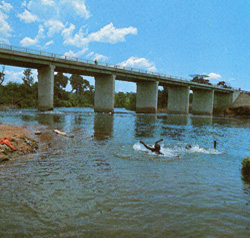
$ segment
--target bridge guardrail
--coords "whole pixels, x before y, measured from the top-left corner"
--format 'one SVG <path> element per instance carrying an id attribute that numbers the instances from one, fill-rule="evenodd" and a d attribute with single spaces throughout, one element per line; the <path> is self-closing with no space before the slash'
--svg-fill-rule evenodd
<path id="1" fill-rule="evenodd" d="M 9 50 L 14 51 L 21 52 L 38 55 L 50 57 L 59 59 L 63 59 L 71 61 L 79 62 L 96 65 L 96 61 L 81 58 L 64 55 L 42 51 L 16 46 L 0 43 L 0 48 Z M 184 78 L 165 74 L 156 72 L 139 69 L 130 67 L 126 67 L 119 65 L 115 65 L 107 63 L 102 62 L 98 62 L 97 65 L 112 68 L 116 68 L 129 71 L 141 73 L 148 74 L 158 77 L 164 80 L 165 78 L 181 81 L 186 83 L 190 83 L 194 85 L 201 85 L 199 84 L 194 82 L 190 82 L 190 80 Z M 221 89 L 221 87 L 216 85 L 210 85 L 213 87 Z"/>

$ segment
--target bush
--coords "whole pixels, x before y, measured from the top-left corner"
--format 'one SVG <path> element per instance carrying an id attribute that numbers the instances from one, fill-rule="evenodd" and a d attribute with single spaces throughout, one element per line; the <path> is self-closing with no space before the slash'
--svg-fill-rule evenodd
<path id="1" fill-rule="evenodd" d="M 247 157 L 243 159 L 242 163 L 242 167 L 241 172 L 243 176 L 244 180 L 250 181 L 250 157 Z"/>

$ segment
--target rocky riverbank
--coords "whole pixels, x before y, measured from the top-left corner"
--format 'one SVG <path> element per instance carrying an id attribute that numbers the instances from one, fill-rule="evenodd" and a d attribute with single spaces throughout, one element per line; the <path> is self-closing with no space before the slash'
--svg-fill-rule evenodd
<path id="1" fill-rule="evenodd" d="M 19 156 L 28 154 L 33 153 L 35 153 L 38 148 L 38 142 L 34 139 L 31 137 L 31 133 L 27 128 L 23 128 L 14 126 L 4 125 L 0 125 L 0 162 L 6 161 L 16 157 Z"/>

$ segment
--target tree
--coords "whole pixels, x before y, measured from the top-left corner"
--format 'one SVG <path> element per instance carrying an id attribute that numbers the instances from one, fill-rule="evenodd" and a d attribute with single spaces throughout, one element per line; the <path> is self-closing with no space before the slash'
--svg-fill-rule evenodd
<path id="1" fill-rule="evenodd" d="M 58 71 L 57 75 L 54 76 L 54 86 L 58 88 L 63 88 L 65 89 L 68 83 L 68 77 L 63 75 L 63 73 L 59 72 Z"/>
<path id="2" fill-rule="evenodd" d="M 194 75 L 190 75 L 190 77 L 192 77 L 191 83 L 192 82 L 194 82 L 202 84 L 212 85 L 207 78 L 210 76 L 206 75 L 203 75 L 205 74 L 199 75 L 200 74 L 196 74 Z"/>
<path id="3" fill-rule="evenodd" d="M 231 87 L 227 85 L 225 81 L 221 81 L 217 83 L 217 86 L 224 88 L 231 88 Z"/>
<path id="4" fill-rule="evenodd" d="M 0 84 L 1 86 L 4 81 L 4 79 L 5 73 L 4 75 L 5 66 L 3 66 L 2 71 L 1 73 L 0 71 Z"/>
<path id="5" fill-rule="evenodd" d="M 24 75 L 24 77 L 22 79 L 24 84 L 27 85 L 32 86 L 34 82 L 34 80 L 32 74 L 31 69 L 27 68 L 29 69 L 25 69 L 23 73 Z"/>
<path id="6" fill-rule="evenodd" d="M 57 107 L 68 107 L 73 105 L 69 102 L 69 93 L 65 91 L 65 89 L 68 83 L 68 77 L 63 75 L 63 73 L 59 72 L 58 74 L 54 76 L 54 106 Z"/>
<path id="7" fill-rule="evenodd" d="M 128 110 L 132 110 L 135 111 L 136 109 L 136 93 L 132 93 L 132 92 L 130 93 L 126 93 L 126 97 L 127 97 L 125 108 Z"/>
<path id="8" fill-rule="evenodd" d="M 119 92 L 115 94 L 115 107 L 120 108 L 124 108 L 126 103 L 126 96 L 123 92 Z"/>
<path id="9" fill-rule="evenodd" d="M 84 79 L 79 75 L 75 74 L 72 74 L 70 78 L 70 83 L 72 88 L 72 92 L 75 91 L 75 93 L 80 95 L 81 94 L 85 91 L 90 89 L 90 85 L 88 81 Z"/>

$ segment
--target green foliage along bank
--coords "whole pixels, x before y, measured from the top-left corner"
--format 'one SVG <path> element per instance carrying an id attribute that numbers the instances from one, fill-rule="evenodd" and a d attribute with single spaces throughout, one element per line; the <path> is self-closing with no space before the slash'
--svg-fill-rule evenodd
<path id="1" fill-rule="evenodd" d="M 54 107 L 92 107 L 94 104 L 94 86 L 90 85 L 89 82 L 78 75 L 73 75 L 69 78 L 61 73 L 59 73 L 54 76 Z M 0 95 L 0 107 L 25 108 L 37 108 L 38 102 L 38 83 L 34 81 L 31 69 L 25 69 L 23 73 L 22 83 L 10 82 L 3 86 L 4 78 L 4 72 L 1 72 Z M 69 82 L 73 90 L 70 92 L 66 91 L 66 87 Z"/>

